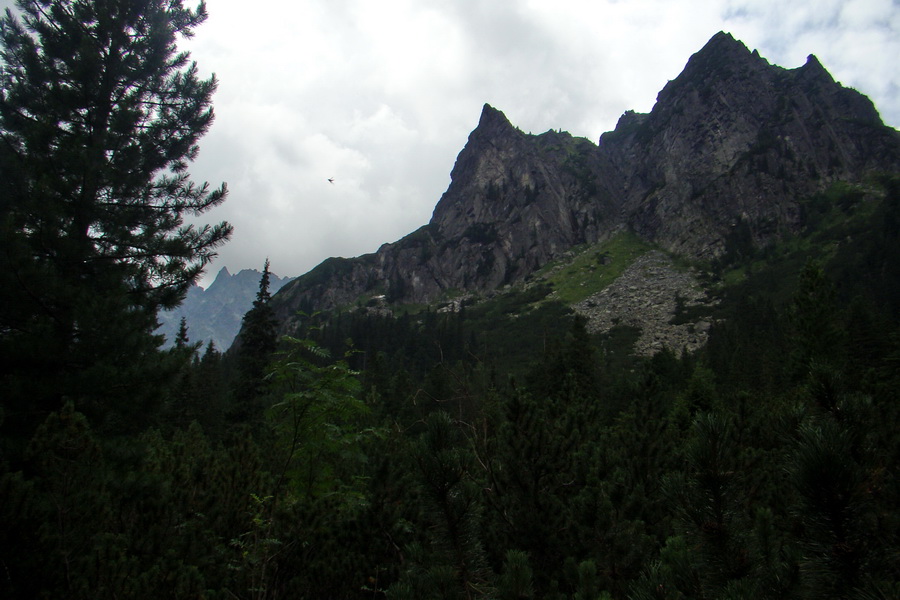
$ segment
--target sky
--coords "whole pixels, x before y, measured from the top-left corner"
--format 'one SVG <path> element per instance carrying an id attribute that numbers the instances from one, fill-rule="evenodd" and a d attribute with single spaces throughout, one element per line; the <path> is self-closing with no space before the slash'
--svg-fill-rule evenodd
<path id="1" fill-rule="evenodd" d="M 330 256 L 350 257 L 372 252 L 427 223 L 449 180 L 454 163 L 486 102 L 504 112 L 513 125 L 526 132 L 561 130 L 596 141 L 627 110 L 650 112 L 659 91 L 718 30 L 727 31 L 775 65 L 799 68 L 814 53 L 836 80 L 871 97 L 887 125 L 900 128 L 900 0 L 266 0 L 207 0 L 209 18 L 181 48 L 189 49 L 202 74 L 215 74 L 220 84 L 214 99 L 216 119 L 189 171 L 194 180 L 228 184 L 229 196 L 223 205 L 205 214 L 200 222 L 230 221 L 235 235 L 209 267 L 202 283 L 208 285 L 219 269 L 261 268 L 268 257 L 274 274 L 299 276 Z"/>

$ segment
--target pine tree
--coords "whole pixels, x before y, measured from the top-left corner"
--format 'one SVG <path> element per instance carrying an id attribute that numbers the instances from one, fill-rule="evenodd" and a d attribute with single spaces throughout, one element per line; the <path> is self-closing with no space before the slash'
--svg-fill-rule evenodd
<path id="1" fill-rule="evenodd" d="M 196 417 L 198 421 L 208 433 L 212 434 L 217 432 L 221 433 L 228 393 L 225 376 L 222 364 L 222 354 L 216 350 L 214 343 L 210 340 L 201 356 L 195 358 L 192 367 L 193 375 L 192 379 L 193 387 L 191 402 L 196 409 Z"/>
<path id="2" fill-rule="evenodd" d="M 266 357 L 273 352 L 276 346 L 276 331 L 277 321 L 270 303 L 271 295 L 269 291 L 270 281 L 269 260 L 266 259 L 261 277 L 257 294 L 251 309 L 245 315 L 243 319 L 243 329 L 241 333 L 241 348 L 243 353 Z"/>
<path id="3" fill-rule="evenodd" d="M 166 425 L 172 425 L 176 427 L 185 428 L 194 420 L 198 418 L 203 406 L 196 401 L 196 397 L 199 387 L 196 383 L 196 365 L 199 361 L 198 352 L 202 342 L 190 343 L 186 318 L 182 317 L 174 341 L 174 345 L 167 352 L 169 361 L 176 367 L 167 390 L 167 397 L 164 404 L 163 418 Z"/>
<path id="4" fill-rule="evenodd" d="M 117 393 L 147 388 L 146 372 L 129 368 L 155 359 L 160 339 L 153 337 L 157 310 L 175 307 L 232 231 L 227 223 L 197 227 L 183 222 L 223 202 L 226 186 L 215 189 L 192 182 L 186 167 L 198 154 L 198 141 L 213 121 L 211 98 L 217 84 L 215 78 L 201 79 L 187 52 L 177 52 L 176 41 L 190 37 L 207 16 L 204 3 L 191 10 L 175 0 L 17 0 L 22 20 L 9 11 L 0 20 L 0 177 L 3 194 L 0 214 L 0 361 L 4 366 L 4 387 L 23 402 L 16 410 L 48 412 L 60 408 L 63 397 L 82 398 L 102 389 Z"/>
<path id="5" fill-rule="evenodd" d="M 789 316 L 793 335 L 794 351 L 792 356 L 799 376 L 804 376 L 817 364 L 828 369 L 838 369 L 843 367 L 844 357 L 843 353 L 846 334 L 839 319 L 839 314 L 835 301 L 835 288 L 820 264 L 810 260 L 805 266 L 800 276 L 798 290 L 789 309 Z"/>
<path id="6" fill-rule="evenodd" d="M 189 342 L 188 329 L 185 317 L 182 317 L 179 324 L 179 328 L 176 334 L 174 344 L 176 349 L 183 350 L 188 348 Z"/>
<path id="7" fill-rule="evenodd" d="M 400 597 L 455 598 L 469 600 L 482 597 L 491 597 L 492 581 L 480 535 L 481 510 L 479 486 L 473 477 L 475 458 L 459 428 L 459 424 L 443 411 L 436 411 L 426 417 L 424 425 L 425 430 L 413 449 L 422 493 L 424 523 L 422 529 L 430 532 L 429 547 L 431 554 L 420 549 L 410 552 L 412 556 L 411 564 L 401 581 L 389 591 L 389 595 Z"/>
<path id="8" fill-rule="evenodd" d="M 535 398 L 526 392 L 511 391 L 503 404 L 504 416 L 492 445 L 495 453 L 489 463 L 486 497 L 498 527 L 494 534 L 499 540 L 498 545 L 527 552 L 535 565 L 541 566 L 534 574 L 535 593 L 540 597 L 553 587 L 565 558 L 572 552 L 576 528 L 572 526 L 572 505 L 575 495 L 583 484 L 582 419 L 588 422 L 591 416 L 579 399 Z"/>
<path id="9" fill-rule="evenodd" d="M 525 600 L 534 597 L 533 580 L 533 572 L 526 553 L 518 550 L 507 550 L 502 573 L 498 581 L 498 596 L 503 600 Z"/>
<path id="10" fill-rule="evenodd" d="M 277 346 L 277 321 L 273 310 L 270 305 L 271 295 L 269 291 L 270 276 L 268 259 L 266 259 L 256 298 L 251 309 L 245 314 L 241 331 L 235 345 L 237 356 L 238 377 L 235 394 L 235 403 L 231 411 L 233 420 L 244 421 L 259 416 L 260 407 L 258 400 L 263 391 L 266 369 Z"/>

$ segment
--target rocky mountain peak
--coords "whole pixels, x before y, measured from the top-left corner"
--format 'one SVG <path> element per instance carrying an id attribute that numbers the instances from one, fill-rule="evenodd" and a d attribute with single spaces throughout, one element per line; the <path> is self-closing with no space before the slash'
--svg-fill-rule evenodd
<path id="1" fill-rule="evenodd" d="M 683 71 L 660 91 L 657 98 L 657 107 L 662 108 L 677 102 L 679 98 L 692 94 L 707 99 L 722 95 L 728 95 L 736 83 L 745 82 L 757 84 L 771 76 L 769 63 L 755 52 L 751 52 L 744 44 L 725 32 L 719 32 L 711 38 L 703 48 L 690 57 Z M 654 112 L 660 111 L 655 107 Z"/>
<path id="2" fill-rule="evenodd" d="M 802 68 L 804 71 L 814 73 L 818 76 L 824 77 L 829 81 L 833 82 L 834 80 L 814 54 L 810 54 L 807 58 L 806 62 Z"/>
<path id="3" fill-rule="evenodd" d="M 844 89 L 836 82 L 831 75 L 820 62 L 815 55 L 809 54 L 805 64 L 793 71 L 797 83 L 806 90 L 812 93 L 819 93 L 832 94 L 838 90 Z"/>
<path id="4" fill-rule="evenodd" d="M 717 69 L 720 75 L 724 74 L 736 64 L 752 62 L 763 60 L 758 54 L 753 54 L 744 43 L 736 39 L 729 33 L 720 31 L 711 38 L 700 50 L 690 57 L 680 77 L 689 78 L 694 77 L 698 73 L 708 74 Z"/>
<path id="5" fill-rule="evenodd" d="M 471 135 L 491 137 L 498 134 L 505 134 L 511 132 L 518 131 L 510 122 L 503 112 L 493 107 L 489 104 L 485 103 L 482 110 L 478 125 Z"/>
<path id="6" fill-rule="evenodd" d="M 503 160 L 513 148 L 521 144 L 524 134 L 513 126 L 501 111 L 485 103 L 477 127 L 472 131 L 451 172 L 451 184 L 441 201 L 437 204 L 432 222 L 441 222 L 442 205 L 452 204 L 459 195 L 460 188 L 468 188 L 472 185 L 488 186 L 503 176 L 497 172 L 497 159 Z"/>
<path id="7" fill-rule="evenodd" d="M 733 37 L 731 33 L 723 31 L 719 31 L 711 37 L 709 41 L 695 55 L 731 53 L 737 55 L 744 56 L 752 54 L 746 45 L 740 40 Z"/>
<path id="8" fill-rule="evenodd" d="M 800 226 L 802 216 L 797 202 L 839 179 L 855 179 L 873 169 L 892 169 L 899 161 L 897 132 L 883 126 L 869 99 L 836 83 L 813 55 L 802 68 L 789 70 L 772 65 L 731 36 L 720 32 L 689 60 L 683 72 L 661 91 L 649 116 L 624 115 L 614 133 L 601 136 L 601 151 L 626 175 L 624 213 L 631 229 L 669 250 L 701 258 L 713 258 L 724 251 L 736 222 L 746 222 L 755 245 L 765 245 Z"/>
<path id="9" fill-rule="evenodd" d="M 170 346 L 174 341 L 182 316 L 186 319 L 190 341 L 206 343 L 213 342 L 216 348 L 221 351 L 227 350 L 240 329 L 244 314 L 250 309 L 258 291 L 262 273 L 254 269 L 243 269 L 232 275 L 226 267 L 222 267 L 217 274 L 215 279 L 206 290 L 196 285 L 191 286 L 183 303 L 173 310 L 160 312 L 158 316 L 161 325 L 157 332 L 166 336 L 166 346 Z M 291 279 L 269 273 L 269 291 L 274 294 Z"/>
<path id="10" fill-rule="evenodd" d="M 223 266 L 219 271 L 214 279 L 214 283 L 220 280 L 224 281 L 230 278 L 231 274 L 227 268 Z"/>
<path id="11" fill-rule="evenodd" d="M 599 242 L 626 228 L 665 251 L 708 260 L 724 254 L 737 234 L 757 247 L 766 245 L 803 226 L 802 200 L 839 180 L 860 181 L 873 170 L 900 170 L 900 133 L 883 125 L 870 100 L 836 82 L 813 55 L 797 70 L 774 66 L 727 33 L 720 32 L 689 59 L 683 72 L 662 89 L 650 114 L 625 112 L 613 132 L 602 134 L 599 145 L 563 132 L 552 131 L 539 135 L 526 134 L 513 126 L 502 112 L 487 104 L 452 169 L 450 185 L 437 204 L 430 223 L 404 238 L 358 259 L 330 259 L 280 293 L 279 315 L 289 315 L 302 304 L 314 310 L 350 304 L 369 295 L 384 295 L 393 302 L 431 302 L 452 290 L 483 292 L 523 279 L 574 246 Z"/>

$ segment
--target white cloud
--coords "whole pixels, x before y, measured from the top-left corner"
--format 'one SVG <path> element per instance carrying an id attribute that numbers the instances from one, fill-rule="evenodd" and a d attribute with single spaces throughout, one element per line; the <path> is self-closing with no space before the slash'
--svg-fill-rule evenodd
<path id="1" fill-rule="evenodd" d="M 235 224 L 235 235 L 210 270 L 260 268 L 267 255 L 278 275 L 299 275 L 331 255 L 353 256 L 371 251 L 424 225 L 448 183 L 455 158 L 478 119 L 483 102 L 492 103 L 523 131 L 565 130 L 596 140 L 626 110 L 650 111 L 659 91 L 718 30 L 728 31 L 773 63 L 789 68 L 801 66 L 814 53 L 837 80 L 870 96 L 889 125 L 900 126 L 900 75 L 895 62 L 900 53 L 900 7 L 896 0 L 400 0 L 274 0 L 256 4 L 240 0 L 207 0 L 210 17 L 187 45 L 203 73 L 216 72 L 221 84 L 214 100 L 217 118 L 191 171 L 195 179 L 229 183 L 230 198 L 203 221 L 226 219 Z"/>

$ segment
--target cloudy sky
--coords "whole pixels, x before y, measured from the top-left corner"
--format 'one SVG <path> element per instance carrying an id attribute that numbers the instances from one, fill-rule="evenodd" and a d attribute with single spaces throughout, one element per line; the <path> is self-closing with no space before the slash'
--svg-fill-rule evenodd
<path id="1" fill-rule="evenodd" d="M 266 0 L 206 0 L 210 17 L 187 45 L 202 72 L 215 73 L 221 83 L 214 101 L 217 118 L 191 171 L 195 179 L 229 183 L 230 198 L 204 220 L 229 220 L 236 231 L 208 272 L 205 284 L 220 269 L 260 268 L 268 256 L 275 274 L 301 275 L 329 256 L 354 256 L 373 251 L 427 223 L 435 205 L 449 184 L 449 174 L 486 101 L 504 112 L 512 123 L 527 133 L 559 129 L 594 140 L 613 127 L 624 110 L 650 111 L 658 92 L 717 31 L 726 30 L 774 64 L 789 68 L 801 66 L 814 53 L 837 80 L 870 96 L 887 124 L 900 128 L 900 0 Z"/>

